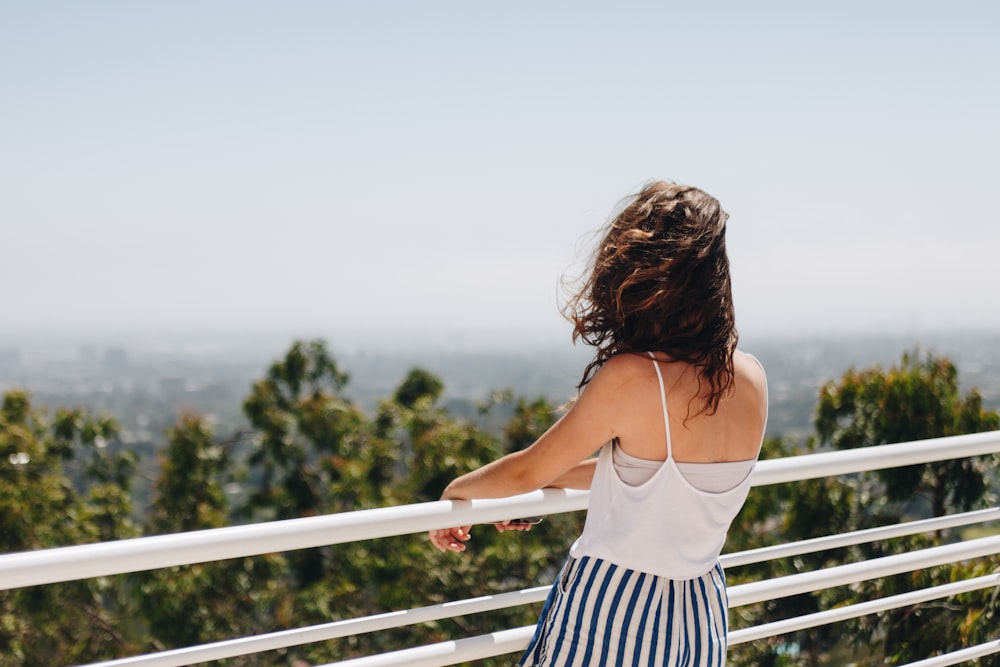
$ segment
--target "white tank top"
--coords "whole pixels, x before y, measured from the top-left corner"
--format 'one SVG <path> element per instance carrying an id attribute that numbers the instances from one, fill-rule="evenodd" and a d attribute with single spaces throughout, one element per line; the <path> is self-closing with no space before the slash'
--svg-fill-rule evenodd
<path id="1" fill-rule="evenodd" d="M 714 567 L 722 550 L 728 529 L 747 497 L 756 460 L 707 464 L 679 464 L 673 457 L 664 384 L 658 364 L 653 361 L 659 384 L 666 435 L 667 457 L 646 481 L 634 485 L 622 480 L 614 466 L 614 443 L 607 443 L 600 452 L 591 488 L 584 530 L 569 552 L 575 558 L 586 556 L 596 557 L 636 570 L 677 580 L 698 578 Z M 680 466 L 696 465 L 702 473 L 720 465 L 719 472 L 732 473 L 733 463 L 745 466 L 745 475 L 733 486 L 718 492 L 703 490 L 686 477 Z"/>

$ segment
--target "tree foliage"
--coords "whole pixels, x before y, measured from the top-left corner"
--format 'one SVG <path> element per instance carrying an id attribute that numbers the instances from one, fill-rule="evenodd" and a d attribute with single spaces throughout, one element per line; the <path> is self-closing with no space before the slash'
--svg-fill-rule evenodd
<path id="1" fill-rule="evenodd" d="M 457 418 L 445 408 L 445 384 L 429 370 L 414 367 L 369 415 L 350 399 L 349 378 L 322 340 L 296 342 L 250 387 L 243 406 L 251 431 L 218 435 L 205 417 L 185 412 L 165 435 L 149 508 L 132 507 L 136 458 L 120 444 L 114 419 L 77 410 L 46 411 L 33 406 L 26 392 L 8 391 L 0 408 L 0 550 L 5 552 L 215 528 L 241 522 L 269 521 L 435 500 L 451 478 L 533 442 L 558 416 L 550 401 L 499 390 L 481 407 L 476 421 Z M 551 516 L 529 533 L 498 534 L 489 526 L 476 527 L 471 550 L 461 556 L 433 551 L 421 534 L 0 592 L 0 666 L 79 663 L 312 625 L 551 583 L 582 524 L 582 513 Z M 728 551 L 820 536 L 980 506 L 986 494 L 985 459 L 938 463 L 754 489 L 730 533 Z M 997 415 L 984 409 L 978 392 L 960 392 L 956 370 L 948 360 L 912 352 L 890 369 L 851 370 L 821 390 L 816 418 L 816 436 L 801 443 L 770 437 L 764 444 L 763 459 L 829 449 L 867 446 L 999 428 Z M 999 613 L 995 594 L 966 593 L 957 598 L 741 646 L 730 655 L 731 665 L 790 665 L 788 646 L 800 648 L 802 664 L 842 664 L 830 651 L 850 640 L 855 654 L 871 653 L 871 660 L 903 661 L 991 638 Z M 228 665 L 319 663 L 534 623 L 539 607 L 531 605 L 224 661 Z M 996 562 L 982 560 L 752 605 L 734 612 L 734 628 L 990 572 Z M 805 555 L 736 568 L 729 575 L 731 584 L 807 571 L 939 543 L 957 537 L 945 532 Z M 480 664 L 510 664 L 509 656 Z"/>
<path id="2" fill-rule="evenodd" d="M 156 646 L 190 646 L 228 637 L 250 636 L 273 629 L 270 617 L 286 564 L 280 555 L 263 556 L 167 568 L 136 574 L 133 578 L 141 611 L 147 624 L 151 643 Z M 231 448 L 240 440 L 217 441 L 213 436 L 212 428 L 204 418 L 188 413 L 181 416 L 177 424 L 169 431 L 147 525 L 148 534 L 165 534 L 223 527 L 229 522 L 229 502 L 223 487 L 229 472 Z M 230 664 L 255 664 L 253 660 L 240 659 Z"/>
<path id="3" fill-rule="evenodd" d="M 884 469 L 859 475 L 820 479 L 754 490 L 737 524 L 744 526 L 736 534 L 743 544 L 788 542 L 955 513 L 982 506 L 988 499 L 987 467 L 995 466 L 996 457 L 979 457 Z M 947 359 L 916 351 L 904 353 L 899 363 L 887 369 L 877 366 L 861 370 L 850 369 L 838 380 L 826 383 L 820 391 L 815 420 L 816 436 L 797 451 L 788 443 L 769 443 L 764 453 L 784 455 L 830 449 L 849 449 L 993 430 L 1000 426 L 997 413 L 985 410 L 977 390 L 961 394 L 956 367 Z M 983 637 L 987 619 L 996 619 L 997 601 L 992 593 L 969 593 L 958 600 L 938 601 L 894 610 L 743 647 L 735 652 L 734 665 L 781 664 L 782 648 L 798 647 L 808 665 L 821 665 L 823 655 L 837 643 L 850 642 L 856 652 L 871 652 L 873 665 L 884 659 L 895 665 L 967 646 L 971 637 Z M 997 567 L 995 558 L 973 568 L 960 563 L 772 601 L 740 611 L 736 623 L 750 625 L 920 589 L 971 576 L 976 567 Z M 736 581 L 753 580 L 881 557 L 936 545 L 957 537 L 943 530 L 800 556 L 786 561 L 773 561 L 739 571 Z"/>
<path id="4" fill-rule="evenodd" d="M 963 396 L 959 390 L 957 369 L 950 360 L 927 353 L 909 352 L 904 354 L 900 363 L 886 370 L 876 367 L 860 371 L 850 370 L 836 383 L 828 383 L 821 390 L 815 424 L 821 442 L 836 449 L 845 449 L 911 441 L 992 430 L 1000 427 L 997 413 L 985 410 L 980 392 L 972 390 Z M 987 488 L 983 460 L 957 459 L 882 470 L 875 473 L 887 504 L 909 503 L 917 497 L 929 503 L 931 515 L 939 516 L 949 511 L 965 511 L 981 503 Z"/>
<path id="5" fill-rule="evenodd" d="M 6 392 L 0 410 L 0 553 L 14 552 L 109 540 L 134 535 L 128 489 L 135 459 L 116 444 L 117 426 L 113 419 L 76 410 L 61 410 L 53 416 L 33 407 L 26 391 Z M 96 579 L 0 591 L 0 665 L 49 665 L 81 662 L 110 657 L 135 645 L 126 638 L 130 605 L 119 582 L 108 579 Z"/>

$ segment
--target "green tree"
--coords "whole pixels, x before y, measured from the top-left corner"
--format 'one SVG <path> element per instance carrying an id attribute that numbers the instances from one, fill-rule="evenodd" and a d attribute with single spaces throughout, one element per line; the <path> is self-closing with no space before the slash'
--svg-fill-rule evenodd
<path id="1" fill-rule="evenodd" d="M 330 494 L 340 475 L 347 451 L 346 440 L 360 429 L 364 420 L 362 412 L 344 397 L 342 391 L 348 380 L 322 340 L 295 342 L 282 360 L 271 365 L 265 378 L 256 383 L 244 404 L 244 411 L 256 433 L 257 447 L 249 458 L 257 485 L 250 496 L 249 515 L 264 519 L 287 519 L 355 509 L 351 504 Z M 288 556 L 300 586 L 306 586 L 325 577 L 331 564 L 319 550 L 303 550 Z"/>
<path id="2" fill-rule="evenodd" d="M 190 646 L 212 641 L 256 634 L 273 629 L 271 612 L 282 592 L 281 575 L 285 568 L 284 559 L 277 554 L 160 569 L 134 575 L 140 607 L 151 634 L 151 642 L 160 648 Z M 231 476 L 230 451 L 239 440 L 238 434 L 226 441 L 217 441 L 207 420 L 192 414 L 184 414 L 169 432 L 167 446 L 163 454 L 148 523 L 148 531 L 154 535 L 223 527 L 228 523 L 230 505 L 222 484 Z M 253 657 L 229 661 L 230 665 L 257 664 Z"/>
<path id="3" fill-rule="evenodd" d="M 985 501 L 988 459 L 962 459 L 754 489 L 730 536 L 730 550 L 804 539 L 971 509 Z M 820 392 L 815 421 L 817 436 L 807 442 L 801 453 L 833 448 L 847 449 L 998 429 L 998 414 L 985 410 L 979 392 L 960 393 L 957 371 L 949 359 L 908 351 L 898 365 L 847 371 L 839 380 L 827 383 Z M 929 603 L 738 647 L 729 656 L 734 665 L 787 665 L 788 657 L 775 650 L 780 643 L 801 648 L 806 665 L 821 665 L 825 654 L 846 638 L 857 653 L 873 647 L 873 661 L 888 660 L 896 664 L 954 649 L 989 638 L 989 621 L 997 619 L 997 600 L 988 593 L 970 593 L 957 600 Z M 738 610 L 733 623 L 737 628 L 941 584 L 996 567 L 995 558 L 972 564 L 955 564 L 756 605 Z M 740 568 L 730 577 L 734 584 L 884 556 L 938 544 L 956 536 L 945 533 L 900 538 Z M 801 452 L 770 440 L 765 443 L 762 459 Z"/>
<path id="4" fill-rule="evenodd" d="M 499 534 L 490 526 L 477 526 L 468 552 L 460 556 L 431 549 L 423 534 L 383 540 L 364 546 L 364 558 L 352 561 L 369 564 L 370 593 L 374 607 L 381 611 L 507 592 L 552 581 L 581 527 L 583 515 L 554 515 L 529 533 Z M 505 391 L 481 409 L 485 412 L 496 410 L 511 415 L 499 437 L 482 430 L 473 423 L 453 417 L 439 405 L 444 383 L 420 369 L 411 370 L 390 400 L 381 402 L 374 421 L 379 437 L 391 443 L 396 454 L 392 472 L 394 504 L 435 501 L 451 479 L 537 439 L 558 415 L 545 399 L 528 400 Z M 384 633 L 356 645 L 359 654 L 485 633 L 535 622 L 539 608 L 515 608 Z M 499 658 L 482 663 L 486 665 L 508 665 L 510 658 Z"/>
<path id="5" fill-rule="evenodd" d="M 830 382 L 821 390 L 815 427 L 822 442 L 839 450 L 994 430 L 1000 427 L 1000 415 L 984 409 L 981 395 L 974 389 L 963 395 L 959 387 L 957 368 L 946 358 L 916 351 L 904 353 L 899 364 L 886 369 L 877 366 L 859 371 L 851 369 L 836 383 Z M 878 471 L 858 476 L 858 527 L 894 523 L 910 518 L 923 518 L 969 510 L 985 503 L 987 485 L 986 468 L 995 465 L 995 456 L 941 461 Z M 964 638 L 983 633 L 978 623 L 996 615 L 996 602 L 987 593 L 964 595 L 965 607 L 936 601 L 847 623 L 856 645 L 881 644 L 884 655 L 896 663 L 905 662 L 966 646 Z M 946 583 L 970 569 L 961 564 L 931 568 L 861 584 L 852 591 L 857 597 L 868 599 Z M 857 547 L 855 557 L 872 558 L 934 545 L 954 538 L 946 531 Z"/>
<path id="6" fill-rule="evenodd" d="M 29 395 L 21 390 L 5 393 L 0 411 L 0 552 L 16 552 L 114 539 L 135 534 L 129 519 L 128 489 L 132 472 L 130 457 L 116 447 L 117 427 L 113 420 L 78 411 L 60 411 L 55 419 L 32 407 Z M 117 620 L 131 616 L 120 582 L 110 577 L 0 591 L 0 665 L 42 666 L 90 661 L 114 656 L 133 645 L 126 633 L 128 625 Z M 83 461 L 77 488 L 67 473 L 66 466 Z"/>
<path id="7" fill-rule="evenodd" d="M 985 410 L 980 393 L 973 389 L 963 396 L 959 390 L 957 369 L 950 360 L 928 353 L 908 352 L 903 354 L 900 364 L 885 370 L 878 366 L 860 371 L 850 370 L 837 382 L 828 383 L 821 389 L 815 424 L 821 443 L 837 449 L 846 449 L 994 430 L 1000 426 L 997 413 Z M 929 505 L 929 515 L 939 516 L 951 511 L 965 511 L 981 503 L 987 489 L 985 473 L 986 460 L 958 459 L 876 471 L 875 475 L 885 493 L 880 495 L 891 511 L 902 513 L 900 504 L 905 504 L 910 513 L 920 512 L 911 505 L 914 499 L 921 498 Z"/>
<path id="8" fill-rule="evenodd" d="M 519 451 L 529 446 L 557 420 L 559 413 L 547 398 L 541 397 L 530 400 L 522 396 L 515 397 L 512 392 L 508 392 L 509 400 L 513 407 L 513 411 L 503 430 L 503 435 L 507 452 Z"/>
<path id="9" fill-rule="evenodd" d="M 77 463 L 77 486 L 84 495 L 88 515 L 83 520 L 84 524 L 93 524 L 98 530 L 97 541 L 107 541 L 137 536 L 138 530 L 131 519 L 133 511 L 132 490 L 137 460 L 136 454 L 118 441 L 119 426 L 112 417 L 91 415 L 80 409 L 62 409 L 57 410 L 52 426 L 54 440 L 61 451 L 67 452 L 69 464 Z"/>
<path id="10" fill-rule="evenodd" d="M 412 409 L 419 399 L 428 399 L 433 403 L 439 399 L 444 389 L 444 384 L 440 379 L 424 369 L 414 368 L 409 372 L 407 376 L 397 389 L 393 397 L 394 402 L 404 408 Z"/>
<path id="11" fill-rule="evenodd" d="M 466 555 L 442 554 L 430 547 L 423 533 L 332 547 L 325 551 L 338 568 L 329 576 L 295 592 L 296 624 L 323 622 L 514 590 L 552 580 L 573 538 L 578 534 L 580 517 L 554 517 L 529 533 L 500 535 L 490 526 L 476 527 L 474 543 Z M 445 386 L 439 378 L 418 367 L 407 374 L 389 397 L 379 402 L 372 419 L 360 422 L 341 439 L 336 476 L 330 478 L 331 500 L 339 507 L 347 497 L 352 505 L 379 506 L 406 504 L 436 500 L 450 479 L 504 454 L 510 443 L 468 421 L 451 416 L 439 403 Z M 301 647 L 288 652 L 309 662 L 323 662 L 475 634 L 534 622 L 538 609 L 519 608 L 361 636 L 337 642 Z M 536 438 L 555 416 L 550 407 L 538 401 L 532 404 L 511 395 L 490 407 L 508 411 L 519 402 L 523 421 L 537 426 Z M 528 419 L 529 404 L 543 414 Z M 484 664 L 508 664 L 510 659 L 498 659 Z M 528 425 L 517 430 L 527 434 Z"/>

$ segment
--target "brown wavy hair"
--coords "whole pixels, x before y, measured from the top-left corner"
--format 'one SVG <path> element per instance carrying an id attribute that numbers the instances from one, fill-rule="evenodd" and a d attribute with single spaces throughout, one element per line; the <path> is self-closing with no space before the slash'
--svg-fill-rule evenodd
<path id="1" fill-rule="evenodd" d="M 733 386 L 733 354 L 738 340 L 731 291 L 729 264 L 725 244 L 727 214 L 716 199 L 692 186 L 657 180 L 645 186 L 639 193 L 629 198 L 620 213 L 609 224 L 581 286 L 565 305 L 562 313 L 574 324 L 573 341 L 580 339 L 596 348 L 596 356 L 585 369 L 577 389 L 582 389 L 606 361 L 618 353 L 662 352 L 674 360 L 690 363 L 698 370 L 699 396 L 704 396 L 704 407 L 695 414 L 715 414 L 722 398 Z M 701 388 L 702 381 L 708 385 L 706 394 Z"/>

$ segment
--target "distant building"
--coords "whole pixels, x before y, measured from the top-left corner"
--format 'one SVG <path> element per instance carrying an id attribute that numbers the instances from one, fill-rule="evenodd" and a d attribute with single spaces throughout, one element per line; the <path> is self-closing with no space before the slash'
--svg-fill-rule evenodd
<path id="1" fill-rule="evenodd" d="M 106 372 L 115 373 L 119 373 L 128 370 L 129 366 L 129 360 L 127 350 L 122 347 L 107 348 L 104 352 L 102 367 Z"/>
<path id="2" fill-rule="evenodd" d="M 21 357 L 19 350 L 9 349 L 0 349 L 0 373 L 7 372 L 13 372 L 20 369 Z"/>
<path id="3" fill-rule="evenodd" d="M 184 378 L 178 377 L 166 377 L 159 380 L 160 393 L 170 396 L 175 396 L 185 392 L 186 388 L 186 382 Z"/>
<path id="4" fill-rule="evenodd" d="M 79 361 L 83 364 L 89 367 L 96 367 L 98 364 L 98 350 L 96 346 L 92 345 L 81 345 L 78 350 Z"/>

